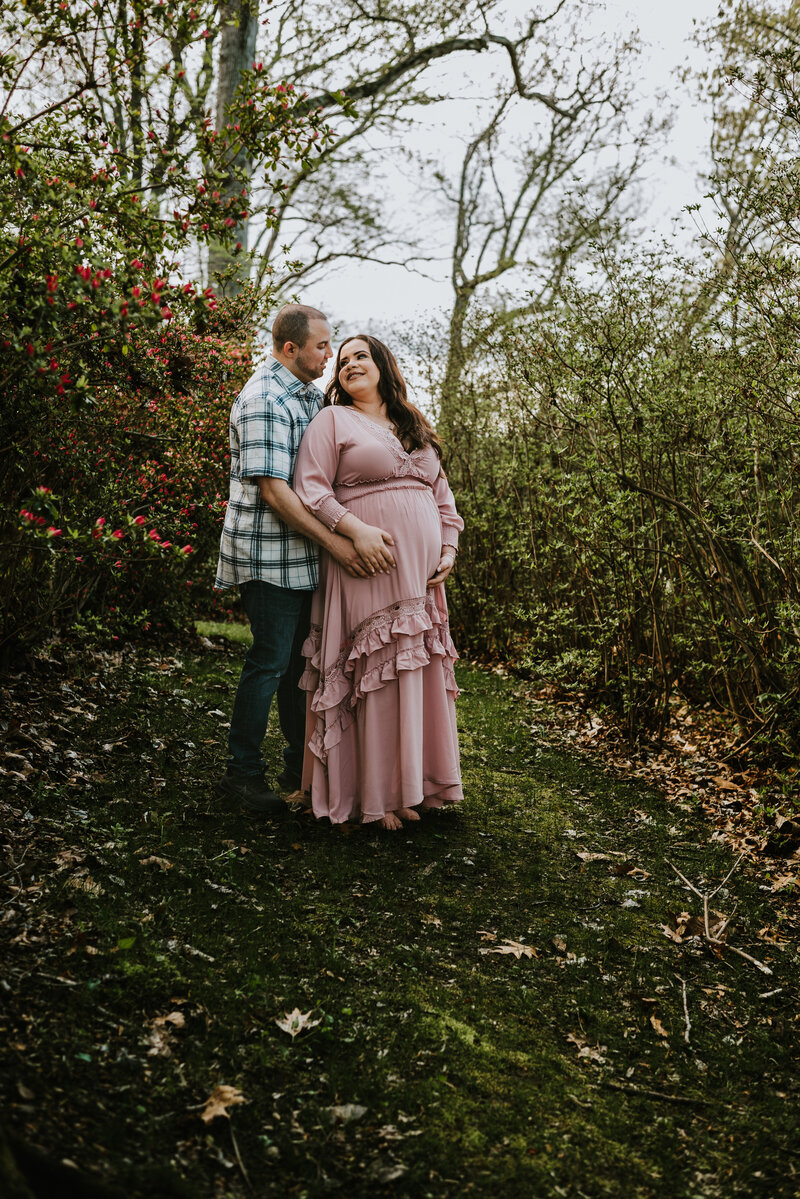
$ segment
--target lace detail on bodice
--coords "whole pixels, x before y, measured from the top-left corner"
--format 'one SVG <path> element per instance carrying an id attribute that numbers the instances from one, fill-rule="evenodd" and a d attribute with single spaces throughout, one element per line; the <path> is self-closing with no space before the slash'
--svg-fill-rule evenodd
<path id="1" fill-rule="evenodd" d="M 383 442 L 386 447 L 392 454 L 398 465 L 398 469 L 393 477 L 404 476 L 412 476 L 428 481 L 424 468 L 415 460 L 421 455 L 425 453 L 428 447 L 407 451 L 400 440 L 392 430 L 376 422 L 351 405 L 344 405 L 345 409 L 353 414 L 359 422 L 366 423 L 377 438 Z"/>

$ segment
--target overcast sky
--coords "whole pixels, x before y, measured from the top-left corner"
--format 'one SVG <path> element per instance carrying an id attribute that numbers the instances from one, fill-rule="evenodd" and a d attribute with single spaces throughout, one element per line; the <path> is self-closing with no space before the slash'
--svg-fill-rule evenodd
<path id="1" fill-rule="evenodd" d="M 644 0 L 606 0 L 597 30 L 625 34 L 637 27 L 645 45 L 641 62 L 641 104 L 643 113 L 662 92 L 675 103 L 676 116 L 666 149 L 660 148 L 644 172 L 642 187 L 642 229 L 667 237 L 682 226 L 684 243 L 688 240 L 690 223 L 680 210 L 702 196 L 697 174 L 707 162 L 706 153 L 709 135 L 708 114 L 698 106 L 692 83 L 681 82 L 677 72 L 689 62 L 696 68 L 703 66 L 703 55 L 691 41 L 696 21 L 703 25 L 717 15 L 717 0 L 672 0 L 667 4 Z M 448 230 L 442 224 L 439 260 L 426 264 L 427 279 L 398 267 L 339 263 L 333 273 L 301 298 L 328 311 L 341 333 L 367 328 L 387 336 L 396 322 L 425 321 L 426 317 L 446 312 L 450 303 Z M 434 129 L 435 151 L 443 160 L 456 159 L 468 128 L 467 110 L 457 104 L 449 107 L 444 128 L 441 123 Z M 408 181 L 389 164 L 385 187 L 401 196 Z M 490 69 L 485 56 L 474 57 L 469 70 L 480 89 L 479 70 Z M 447 83 L 447 72 L 465 70 L 461 64 L 445 63 L 441 80 Z M 518 13 L 530 7 L 510 0 Z M 428 219 L 422 206 L 419 219 Z"/>

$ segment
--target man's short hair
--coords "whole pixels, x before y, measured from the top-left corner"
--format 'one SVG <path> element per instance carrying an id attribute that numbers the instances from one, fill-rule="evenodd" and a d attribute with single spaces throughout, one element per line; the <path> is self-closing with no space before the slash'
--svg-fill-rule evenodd
<path id="1" fill-rule="evenodd" d="M 273 346 L 281 351 L 286 342 L 291 342 L 301 349 L 309 338 L 309 321 L 316 319 L 327 321 L 327 317 L 322 311 L 310 306 L 298 304 L 288 304 L 281 308 L 276 317 L 272 327 Z"/>

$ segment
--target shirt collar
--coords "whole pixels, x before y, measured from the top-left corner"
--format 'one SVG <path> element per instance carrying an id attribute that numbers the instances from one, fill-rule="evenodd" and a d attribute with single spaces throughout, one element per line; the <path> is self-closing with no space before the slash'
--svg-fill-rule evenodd
<path id="1" fill-rule="evenodd" d="M 322 399 L 322 391 L 312 383 L 305 384 L 299 379 L 286 367 L 271 355 L 268 360 L 267 365 L 273 376 L 285 390 L 307 402 Z"/>

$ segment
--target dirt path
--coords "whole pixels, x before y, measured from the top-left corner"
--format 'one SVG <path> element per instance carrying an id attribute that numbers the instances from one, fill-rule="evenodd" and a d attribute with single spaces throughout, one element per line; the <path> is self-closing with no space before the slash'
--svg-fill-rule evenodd
<path id="1" fill-rule="evenodd" d="M 297 816 L 271 824 L 249 821 L 213 800 L 240 649 L 222 645 L 168 660 L 133 653 L 53 660 L 6 687 L 9 732 L 3 795 L 5 841 L 1 1049 L 5 1126 L 57 1164 L 64 1160 L 134 1196 L 409 1196 L 604 1196 L 702 1199 L 800 1194 L 797 946 L 774 941 L 774 898 L 742 864 L 711 902 L 710 932 L 736 912 L 724 933 L 730 948 L 704 944 L 701 900 L 678 879 L 674 866 L 701 892 L 717 888 L 736 861 L 693 816 L 541 743 L 536 711 L 501 677 L 461 669 L 460 723 L 467 799 L 461 812 L 432 818 L 400 836 L 323 828 Z M 203 1105 L 220 1085 L 229 1086 L 227 1114 L 203 1123 Z"/>

